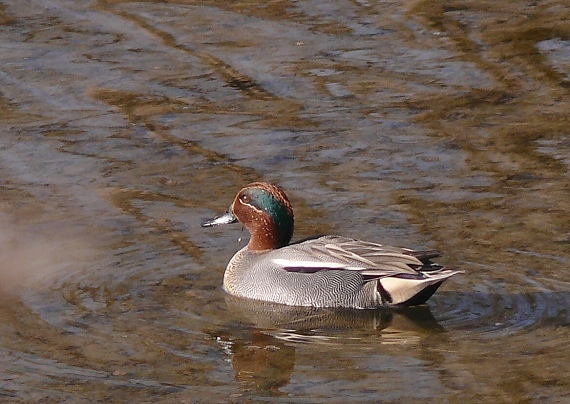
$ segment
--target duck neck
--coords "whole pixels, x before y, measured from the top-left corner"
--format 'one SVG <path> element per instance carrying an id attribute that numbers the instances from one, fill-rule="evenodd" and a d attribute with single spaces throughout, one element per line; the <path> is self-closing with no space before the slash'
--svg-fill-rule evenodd
<path id="1" fill-rule="evenodd" d="M 251 235 L 248 245 L 248 250 L 268 250 L 280 248 L 288 245 L 292 237 L 293 231 L 293 218 L 289 216 L 280 220 L 276 220 L 265 217 L 264 219 L 253 222 L 254 226 L 249 226 L 248 229 Z"/>
<path id="2" fill-rule="evenodd" d="M 284 242 L 278 239 L 272 234 L 260 232 L 251 233 L 251 237 L 248 244 L 248 249 L 257 251 L 264 250 L 270 250 L 280 248 L 288 244 L 288 241 Z"/>

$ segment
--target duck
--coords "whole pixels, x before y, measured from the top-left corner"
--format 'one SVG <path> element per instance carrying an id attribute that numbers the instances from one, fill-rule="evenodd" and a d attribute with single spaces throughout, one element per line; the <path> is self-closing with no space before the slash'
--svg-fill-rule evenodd
<path id="1" fill-rule="evenodd" d="M 431 262 L 442 254 L 435 250 L 419 251 L 375 243 L 337 235 L 316 236 L 291 243 L 294 227 L 294 216 L 292 206 L 284 191 L 276 185 L 264 182 L 253 182 L 242 188 L 236 195 L 227 212 L 201 224 L 204 228 L 240 222 L 251 235 L 246 246 L 237 251 L 228 263 L 223 276 L 223 290 L 229 294 L 239 297 L 293 306 L 322 307 L 337 307 L 361 309 L 414 306 L 424 304 L 447 279 L 460 272 Z"/>

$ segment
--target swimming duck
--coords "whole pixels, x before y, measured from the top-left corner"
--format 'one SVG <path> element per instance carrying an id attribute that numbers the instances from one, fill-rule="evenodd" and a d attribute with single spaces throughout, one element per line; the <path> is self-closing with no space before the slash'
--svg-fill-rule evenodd
<path id="1" fill-rule="evenodd" d="M 294 221 L 293 209 L 285 193 L 278 187 L 268 183 L 254 182 L 240 190 L 226 213 L 202 224 L 206 227 L 240 222 L 251 234 L 249 243 L 235 254 L 228 264 L 224 274 L 223 287 L 227 293 L 237 296 L 295 306 L 366 308 L 411 306 L 425 303 L 444 281 L 458 272 L 433 263 L 431 259 L 441 255 L 436 251 L 417 251 L 332 235 L 315 237 L 290 244 L 293 233 Z"/>

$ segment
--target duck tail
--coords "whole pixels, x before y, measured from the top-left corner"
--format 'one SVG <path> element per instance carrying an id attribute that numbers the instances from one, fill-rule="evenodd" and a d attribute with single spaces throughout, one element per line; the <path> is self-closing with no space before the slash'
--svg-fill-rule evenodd
<path id="1" fill-rule="evenodd" d="M 442 269 L 434 273 L 422 273 L 415 276 L 404 274 L 381 278 L 377 280 L 377 290 L 381 298 L 384 305 L 392 307 L 402 307 L 420 305 L 425 303 L 437 290 L 445 280 L 460 272 L 449 269 Z"/>

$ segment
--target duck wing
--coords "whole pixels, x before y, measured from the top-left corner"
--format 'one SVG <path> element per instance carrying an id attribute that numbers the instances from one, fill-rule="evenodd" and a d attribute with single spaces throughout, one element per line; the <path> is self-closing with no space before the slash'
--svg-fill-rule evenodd
<path id="1" fill-rule="evenodd" d="M 291 272 L 313 273 L 324 270 L 337 270 L 358 271 L 366 281 L 392 276 L 405 277 L 423 277 L 422 272 L 437 271 L 443 268 L 439 265 L 431 263 L 431 259 L 442 254 L 434 250 L 426 251 L 415 251 L 408 249 L 389 246 L 338 236 L 324 236 L 292 244 L 281 250 L 276 250 L 272 261 L 285 270 Z"/>
<path id="2" fill-rule="evenodd" d="M 288 272 L 322 275 L 323 271 L 335 271 L 335 279 L 342 279 L 352 285 L 357 275 L 362 285 L 373 282 L 376 299 L 384 306 L 406 306 L 424 304 L 445 280 L 459 272 L 431 262 L 432 258 L 438 257 L 440 253 L 434 250 L 418 251 L 373 243 L 337 236 L 325 236 L 294 244 L 272 251 L 270 258 L 277 267 Z"/>

